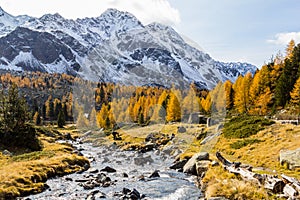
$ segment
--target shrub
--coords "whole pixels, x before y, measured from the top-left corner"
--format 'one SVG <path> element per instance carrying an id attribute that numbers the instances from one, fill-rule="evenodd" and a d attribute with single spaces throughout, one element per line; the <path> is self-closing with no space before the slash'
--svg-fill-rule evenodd
<path id="1" fill-rule="evenodd" d="M 232 118 L 229 122 L 225 123 L 224 127 L 223 132 L 225 138 L 246 138 L 252 135 L 254 135 L 258 132 L 264 129 L 265 127 L 270 125 L 274 123 L 273 121 L 266 119 L 262 117 L 255 116 L 251 116 L 243 115 L 245 116 L 240 116 Z"/>
<path id="2" fill-rule="evenodd" d="M 24 127 L 20 128 L 18 132 L 6 132 L 0 136 L 0 140 L 2 144 L 9 147 L 13 147 L 24 148 L 29 149 L 33 151 L 37 151 L 42 149 L 42 146 L 36 134 L 36 130 L 32 125 L 26 124 Z"/>
<path id="3" fill-rule="evenodd" d="M 261 140 L 255 139 L 242 139 L 244 140 L 240 140 L 235 142 L 231 144 L 230 145 L 231 148 L 235 149 L 239 149 L 248 145 L 250 145 L 256 143 L 262 142 Z"/>

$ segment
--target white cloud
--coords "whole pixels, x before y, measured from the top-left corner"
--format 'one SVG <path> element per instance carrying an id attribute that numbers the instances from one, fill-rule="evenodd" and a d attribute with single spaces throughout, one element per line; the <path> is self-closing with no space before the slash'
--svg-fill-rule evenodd
<path id="1" fill-rule="evenodd" d="M 161 23 L 168 25 L 175 26 L 180 22 L 180 16 L 179 11 L 171 6 L 168 0 L 75 0 L 29 0 L 1 0 L 1 7 L 9 13 L 16 15 L 25 14 L 36 17 L 40 17 L 44 14 L 51 13 L 58 13 L 67 18 L 71 18 L 73 19 L 87 17 L 97 17 L 107 9 L 110 8 L 115 8 L 123 11 L 127 11 L 131 13 L 137 17 L 144 24 L 148 24 L 155 21 Z"/>
<path id="2" fill-rule="evenodd" d="M 287 45 L 292 39 L 296 42 L 294 43 L 300 43 L 300 32 L 290 32 L 286 33 L 280 33 L 276 34 L 274 39 L 268 40 L 267 41 L 267 42 L 279 45 Z"/>
<path id="3" fill-rule="evenodd" d="M 166 0 L 124 0 L 115 0 L 110 3 L 110 6 L 121 10 L 127 11 L 132 13 L 145 24 L 147 24 L 153 22 L 158 22 L 169 25 L 174 26 L 175 26 L 180 22 L 180 18 L 179 11 L 171 6 L 169 2 Z"/>

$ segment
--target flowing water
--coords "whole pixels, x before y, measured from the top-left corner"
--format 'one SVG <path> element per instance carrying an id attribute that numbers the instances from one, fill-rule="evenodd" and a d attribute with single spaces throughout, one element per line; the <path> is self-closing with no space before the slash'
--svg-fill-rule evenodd
<path id="1" fill-rule="evenodd" d="M 94 193 L 103 194 L 106 198 L 104 199 L 119 199 L 122 197 L 115 195 L 123 191 L 123 188 L 127 188 L 130 190 L 136 189 L 139 193 L 144 195 L 144 199 L 187 200 L 199 199 L 201 197 L 201 193 L 195 184 L 195 177 L 169 169 L 175 159 L 162 151 L 157 150 L 144 153 L 140 153 L 135 151 L 122 151 L 114 146 L 106 147 L 104 146 L 96 147 L 91 144 L 87 143 L 80 144 L 77 142 L 73 145 L 82 150 L 81 151 L 83 155 L 90 159 L 91 163 L 91 168 L 85 172 L 72 174 L 61 177 L 54 178 L 47 181 L 48 189 L 42 193 L 26 197 L 32 200 L 39 199 L 53 199 L 57 200 L 84 199 L 99 199 L 96 197 L 90 198 Z M 117 170 L 113 173 L 106 173 L 108 177 L 110 177 L 112 184 L 107 187 L 96 187 L 92 189 L 84 189 L 79 183 L 94 175 L 93 173 L 101 173 L 100 170 L 108 166 Z M 159 177 L 148 178 L 156 170 L 158 170 Z"/>

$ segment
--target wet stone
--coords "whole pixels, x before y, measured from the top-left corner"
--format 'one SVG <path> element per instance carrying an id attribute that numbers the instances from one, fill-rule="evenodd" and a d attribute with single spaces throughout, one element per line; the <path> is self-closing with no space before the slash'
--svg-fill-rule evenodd
<path id="1" fill-rule="evenodd" d="M 88 173 L 98 173 L 100 171 L 98 169 L 94 168 L 90 168 L 88 171 Z"/>
<path id="2" fill-rule="evenodd" d="M 186 159 L 185 159 L 175 162 L 171 167 L 170 165 L 170 169 L 172 169 L 179 170 L 179 169 L 183 170 L 184 165 L 189 161 Z"/>
<path id="3" fill-rule="evenodd" d="M 139 165 L 143 165 L 141 166 L 148 164 L 146 163 L 150 164 L 148 163 L 153 163 L 154 161 L 150 155 L 148 156 L 143 157 L 141 156 L 134 158 L 134 164 Z"/>
<path id="4" fill-rule="evenodd" d="M 160 171 L 156 170 L 148 177 L 151 178 L 155 178 L 160 177 L 159 172 Z"/>
<path id="5" fill-rule="evenodd" d="M 108 166 L 106 166 L 106 167 L 100 170 L 101 171 L 108 172 L 109 173 L 113 173 L 117 171 L 113 168 Z"/>
<path id="6" fill-rule="evenodd" d="M 65 180 L 68 181 L 73 181 L 73 179 L 68 177 L 66 177 Z"/>

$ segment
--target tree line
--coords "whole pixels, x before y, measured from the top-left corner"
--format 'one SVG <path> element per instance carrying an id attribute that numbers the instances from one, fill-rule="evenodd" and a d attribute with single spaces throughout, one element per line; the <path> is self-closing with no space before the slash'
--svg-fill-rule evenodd
<path id="1" fill-rule="evenodd" d="M 228 112 L 235 113 L 245 113 L 253 115 L 268 115 L 275 114 L 278 110 L 286 109 L 290 114 L 299 115 L 300 111 L 300 44 L 296 45 L 293 39 L 288 45 L 286 49 L 286 54 L 284 57 L 279 54 L 267 64 L 263 66 L 253 75 L 249 73 L 244 76 L 239 76 L 234 84 L 227 80 L 225 83 L 219 83 L 209 94 L 205 100 L 207 105 L 206 110 L 208 112 L 213 104 L 220 103 L 216 99 L 215 102 L 211 102 L 210 96 L 217 94 L 220 95 L 220 87 L 224 88 L 226 103 L 226 108 Z"/>
<path id="2" fill-rule="evenodd" d="M 264 65 L 253 75 L 249 73 L 244 76 L 239 76 L 234 83 L 228 81 L 218 83 L 216 87 L 210 91 L 198 89 L 193 82 L 189 88 L 181 89 L 174 87 L 170 88 L 143 86 L 128 86 L 112 83 L 97 83 L 64 74 L 49 74 L 38 72 L 4 73 L 0 75 L 0 85 L 5 90 L 14 83 L 18 85 L 29 105 L 30 114 L 29 118 L 37 124 L 41 124 L 44 121 L 55 122 L 59 121 L 59 125 L 62 127 L 65 121 L 76 122 L 79 127 L 86 127 L 90 126 L 111 129 L 120 124 L 127 123 L 136 123 L 143 126 L 152 123 L 161 123 L 176 122 L 185 120 L 188 115 L 192 113 L 200 113 L 210 115 L 221 115 L 241 113 L 245 113 L 253 115 L 268 115 L 273 114 L 282 109 L 286 109 L 295 114 L 299 114 L 300 108 L 300 44 L 296 45 L 292 40 L 288 46 L 284 57 L 279 54 L 269 63 Z"/>

